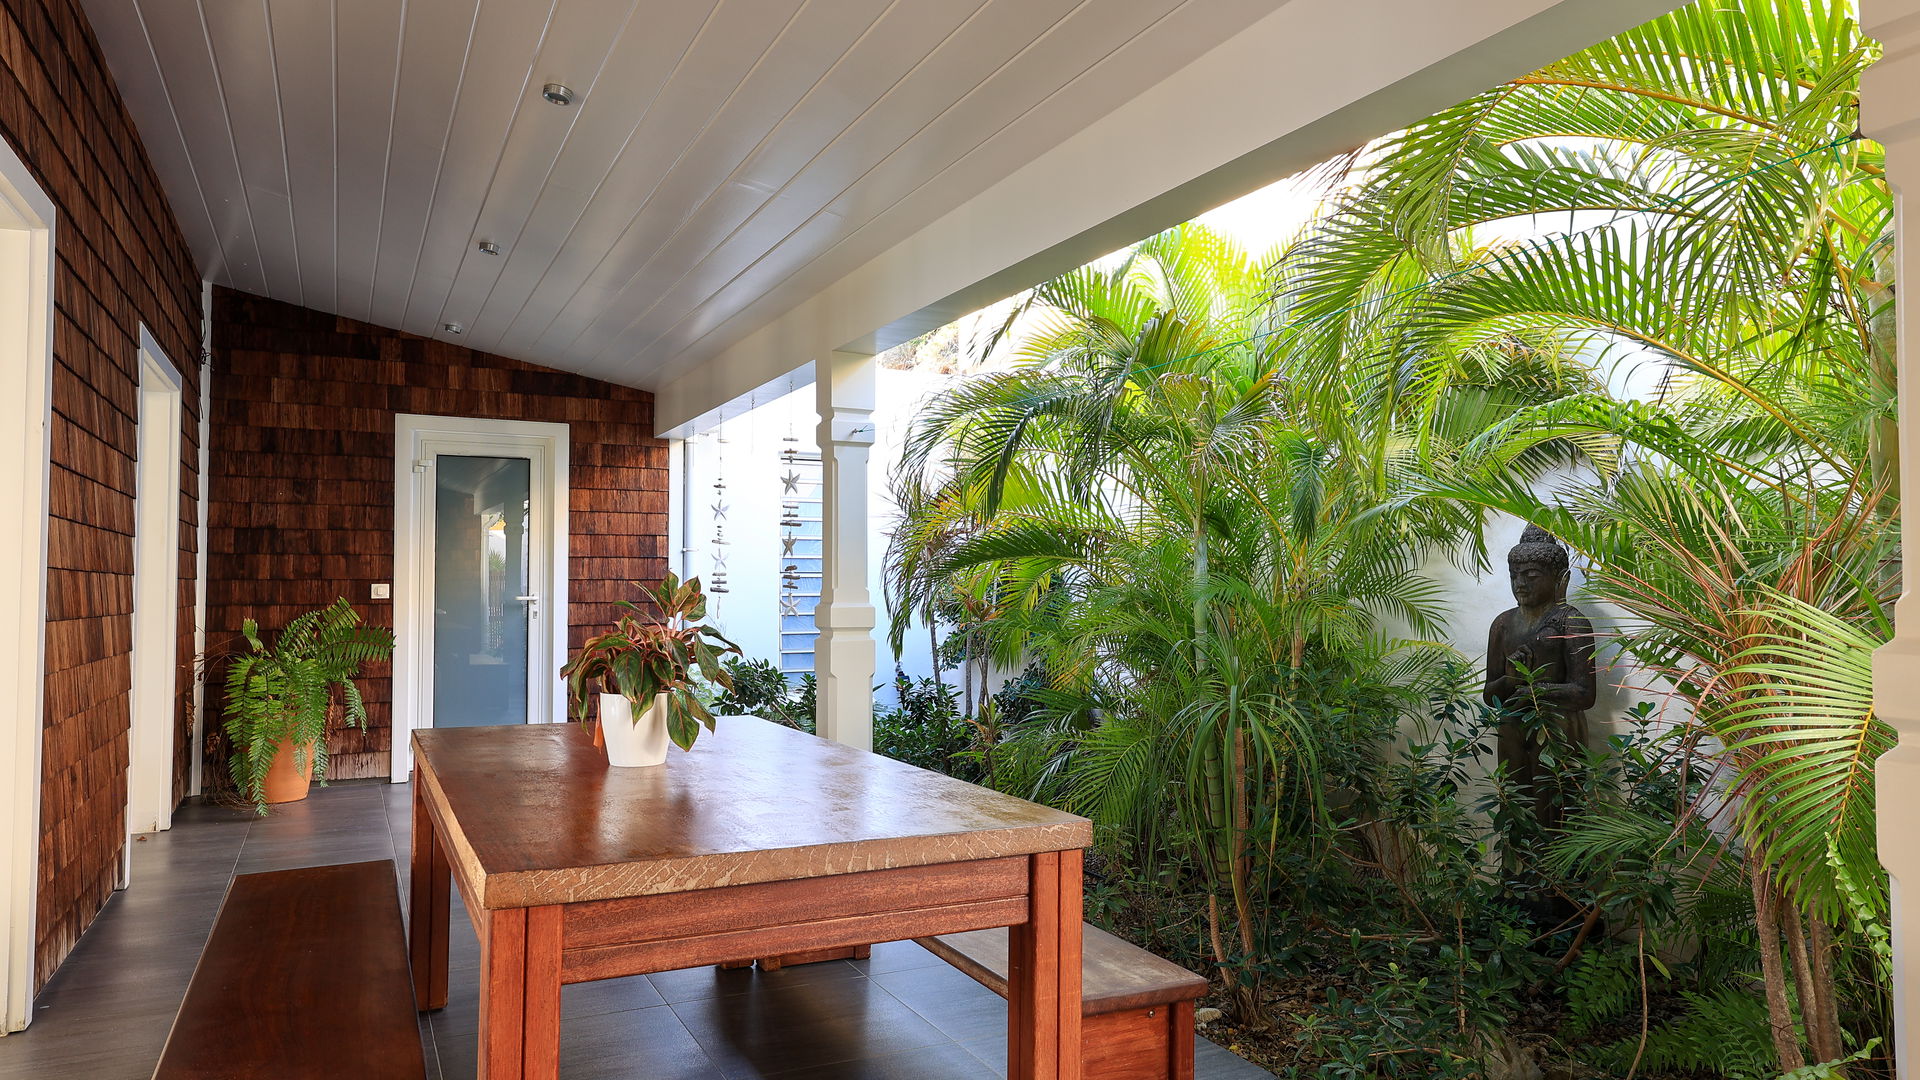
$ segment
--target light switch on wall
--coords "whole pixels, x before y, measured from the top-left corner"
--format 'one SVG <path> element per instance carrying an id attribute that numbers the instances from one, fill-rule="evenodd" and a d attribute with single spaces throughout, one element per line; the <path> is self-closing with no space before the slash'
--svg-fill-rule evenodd
<path id="1" fill-rule="evenodd" d="M 387 583 L 375 583 L 371 585 L 371 598 L 375 600 L 383 600 L 390 599 L 391 593 L 391 586 Z"/>

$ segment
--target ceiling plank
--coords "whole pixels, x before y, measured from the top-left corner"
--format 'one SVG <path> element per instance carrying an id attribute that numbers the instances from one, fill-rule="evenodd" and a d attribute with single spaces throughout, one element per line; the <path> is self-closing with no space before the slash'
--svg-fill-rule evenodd
<path id="1" fill-rule="evenodd" d="M 624 207 L 642 206 L 789 23 L 802 0 L 727 0 L 714 9 L 680 54 L 659 92 L 642 99 L 648 102 L 638 125 L 630 128 L 610 169 L 582 171 L 577 165 L 557 170 L 549 191 L 558 201 L 545 200 L 564 222 L 567 202 L 586 195 L 588 206 L 605 199 Z M 496 351 L 509 348 L 507 335 L 525 304 L 550 269 L 553 256 L 572 236 L 589 246 L 608 244 L 613 237 L 577 227 L 561 230 L 554 219 L 541 216 L 542 227 L 517 244 L 520 259 L 509 262 L 476 323 L 476 344 Z M 593 108 L 595 124 L 604 125 L 611 119 L 631 117 L 629 99 L 604 87 L 595 90 L 585 105 Z M 607 140 L 583 140 L 581 146 L 591 148 Z M 551 248 L 538 239 L 549 236 Z"/>
<path id="2" fill-rule="evenodd" d="M 645 110 L 653 86 L 664 80 L 673 60 L 704 21 L 706 4 L 676 2 L 649 19 L 636 20 L 641 9 L 631 0 L 623 4 L 561 3 L 556 7 L 518 98 L 503 150 L 491 176 L 472 230 L 474 237 L 493 240 L 504 248 L 501 257 L 484 257 L 464 252 L 431 328 L 448 321 L 465 325 L 464 344 L 488 349 L 485 313 L 494 309 L 493 297 L 501 282 L 543 264 L 547 230 L 531 222 L 538 203 L 550 189 L 591 189 Z M 561 108 L 541 97 L 546 82 L 560 82 L 576 92 L 574 103 Z"/>
<path id="3" fill-rule="evenodd" d="M 671 323 L 764 258 L 796 230 L 819 217 L 831 201 L 861 181 L 935 121 L 960 108 L 960 120 L 948 124 L 949 139 L 973 145 L 1002 123 L 994 110 L 1017 110 L 1029 104 L 1015 89 L 1001 90 L 1006 81 L 1035 69 L 1054 79 L 1069 79 L 1104 53 L 1107 37 L 1138 32 L 1139 11 L 1178 0 L 1108 0 L 1100 4 L 996 0 L 947 41 L 780 190 L 708 251 L 682 253 L 665 279 L 649 275 L 629 281 L 601 316 L 569 344 L 569 350 L 595 358 L 608 351 L 636 356 Z M 924 155 L 903 155 L 898 159 L 924 176 L 941 166 Z M 840 217 L 815 228 L 828 235 L 860 225 Z M 1073 33 L 1062 32 L 1078 16 L 1089 20 Z"/>
<path id="4" fill-rule="evenodd" d="M 120 61 L 113 69 L 118 90 L 136 119 L 148 155 L 165 188 L 176 217 L 203 272 L 225 267 L 226 260 L 217 228 L 185 144 L 180 119 L 175 115 L 159 61 L 155 56 L 134 0 L 86 0 L 86 12 L 104 52 Z"/>
<path id="5" fill-rule="evenodd" d="M 405 315 L 440 178 L 480 5 L 479 0 L 407 0 L 394 108 L 393 133 L 388 155 L 370 321 L 383 326 L 398 326 Z"/>
<path id="6" fill-rule="evenodd" d="M 298 259 L 298 239 L 293 218 L 274 51 L 264 0 L 240 3 L 220 2 L 200 4 L 247 206 L 257 243 L 260 269 L 269 291 L 305 302 Z"/>
<path id="7" fill-rule="evenodd" d="M 812 43 L 816 34 L 791 34 L 779 48 L 818 52 L 832 62 L 804 88 L 794 83 L 745 91 L 727 107 L 760 122 L 747 128 L 760 136 L 754 143 L 734 135 L 739 125 L 721 116 L 702 139 L 703 148 L 723 155 L 707 164 L 693 153 L 674 171 L 680 191 L 668 188 L 619 224 L 617 241 L 601 263 L 556 264 L 522 314 L 509 344 L 537 352 L 563 350 L 582 319 L 611 301 L 623 281 L 630 281 L 671 251 L 691 245 L 705 251 L 769 198 L 977 10 L 983 0 L 966 3 L 919 5 L 893 3 L 858 35 L 836 27 L 853 46 L 838 55 Z M 698 176 L 699 201 L 688 198 L 697 188 L 686 178 Z M 766 64 L 765 68 L 800 69 L 794 64 Z"/>
<path id="8" fill-rule="evenodd" d="M 227 275 L 238 287 L 265 294 L 269 290 L 229 123 L 206 31 L 196 4 L 191 7 L 162 0 L 136 0 L 135 9 L 145 29 L 154 55 L 162 59 L 162 77 L 172 110 L 184 119 L 182 137 L 196 177 L 211 194 L 206 205 L 220 240 Z"/>
<path id="9" fill-rule="evenodd" d="M 372 312 L 375 274 L 386 194 L 387 162 L 393 125 L 404 4 L 393 0 L 334 0 L 337 174 L 335 238 L 338 314 L 367 320 Z"/>
<path id="10" fill-rule="evenodd" d="M 407 289 L 406 311 L 396 327 L 419 334 L 436 334 L 454 282 L 467 258 L 497 264 L 498 257 L 478 255 L 473 244 L 483 239 L 501 243 L 501 237 L 480 226 L 481 215 L 497 177 L 513 126 L 523 109 L 547 108 L 533 83 L 535 65 L 558 0 L 495 0 L 481 3 L 462 80 L 461 92 L 412 282 Z"/>
<path id="11" fill-rule="evenodd" d="M 938 117 L 856 185 L 850 186 L 827 210 L 827 221 L 843 217 L 859 224 L 855 230 L 811 223 L 655 338 L 625 340 L 619 349 L 645 352 L 661 372 L 681 371 L 691 359 L 673 360 L 690 349 L 699 354 L 726 347 L 712 334 L 751 305 L 770 315 L 787 307 L 803 270 L 808 280 L 836 280 L 889 246 L 892 237 L 917 228 L 1007 173 L 1009 161 L 1029 161 L 1078 130 L 1075 118 L 1110 107 L 1138 86 L 1134 72 L 1142 65 L 1184 65 L 1215 46 L 1222 26 L 1244 27 L 1272 11 L 1270 0 L 1188 0 L 1180 5 L 1157 3 L 1136 8 L 1136 31 L 1071 80 L 1042 79 L 1024 87 L 1019 95 L 1034 104 L 973 145 L 964 145 L 960 107 Z M 932 177 L 922 178 L 905 164 L 932 158 L 945 163 Z M 1078 36 L 1083 28 L 1067 24 L 1061 31 Z M 1038 46 L 1020 59 L 1043 58 Z"/>
<path id="12" fill-rule="evenodd" d="M 303 0 L 268 0 L 267 6 L 281 134 L 303 304 L 327 311 L 338 310 L 336 230 L 336 139 L 333 5 Z"/>

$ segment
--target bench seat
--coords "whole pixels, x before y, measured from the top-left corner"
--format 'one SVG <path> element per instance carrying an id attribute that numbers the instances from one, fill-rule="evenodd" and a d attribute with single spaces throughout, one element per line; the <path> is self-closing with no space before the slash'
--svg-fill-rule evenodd
<path id="1" fill-rule="evenodd" d="M 1103 1080 L 1192 1080 L 1194 1066 L 1194 1002 L 1208 990 L 1208 980 L 1087 923 L 1083 928 L 1082 1006 L 1082 1075 Z M 1008 934 L 1006 927 L 916 939 L 918 943 L 1003 998 L 1007 996 Z"/>
<path id="2" fill-rule="evenodd" d="M 356 1080 L 421 1080 L 427 1075 L 392 860 L 237 875 L 232 882 L 168 1038 L 153 1080 L 317 1080 L 346 1077 Z"/>

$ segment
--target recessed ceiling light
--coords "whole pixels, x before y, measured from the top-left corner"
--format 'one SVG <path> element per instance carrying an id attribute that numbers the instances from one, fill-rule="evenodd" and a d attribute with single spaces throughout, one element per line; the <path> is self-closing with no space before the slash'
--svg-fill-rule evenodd
<path id="1" fill-rule="evenodd" d="M 501 253 L 501 249 L 498 244 L 492 241 L 482 240 L 477 243 L 477 249 L 480 253 L 492 256 L 496 256 Z"/>
<path id="2" fill-rule="evenodd" d="M 570 87 L 557 82 L 545 84 L 542 93 L 543 98 L 550 103 L 560 106 L 570 105 L 574 101 L 575 93 Z"/>
<path id="3" fill-rule="evenodd" d="M 464 326 L 457 322 L 448 322 L 443 324 L 443 330 L 448 333 L 457 335 L 464 333 Z"/>

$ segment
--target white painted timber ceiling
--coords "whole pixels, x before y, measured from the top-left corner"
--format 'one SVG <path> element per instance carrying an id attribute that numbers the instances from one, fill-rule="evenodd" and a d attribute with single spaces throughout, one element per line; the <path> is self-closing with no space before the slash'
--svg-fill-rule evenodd
<path id="1" fill-rule="evenodd" d="M 238 289 L 632 385 L 650 386 L 716 353 L 1190 62 L 1285 0 L 86 0 L 87 12 L 205 275 Z M 541 99 L 546 82 L 573 87 L 575 102 L 562 108 Z"/>

